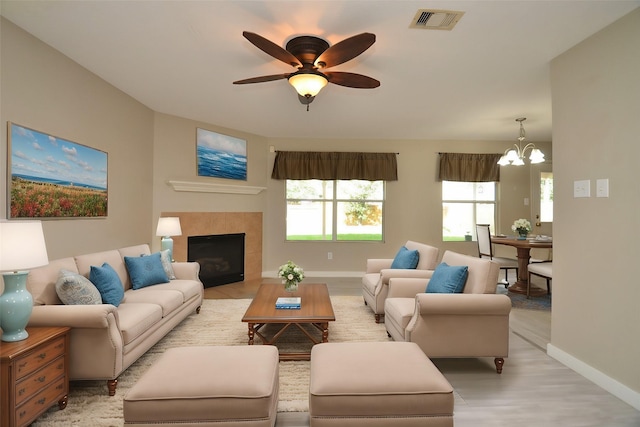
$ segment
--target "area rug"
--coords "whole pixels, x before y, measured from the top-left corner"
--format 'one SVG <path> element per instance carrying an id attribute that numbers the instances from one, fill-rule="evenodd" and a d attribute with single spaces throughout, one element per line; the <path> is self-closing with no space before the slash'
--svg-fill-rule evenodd
<path id="1" fill-rule="evenodd" d="M 538 296 L 527 298 L 526 295 L 510 292 L 500 285 L 498 287 L 497 293 L 502 293 L 507 295 L 511 300 L 513 308 L 520 309 L 551 311 L 551 295 L 545 294 Z"/>
<path id="2" fill-rule="evenodd" d="M 234 300 L 204 300 L 200 314 L 192 314 L 130 367 L 120 376 L 115 397 L 107 396 L 106 381 L 84 381 L 71 383 L 67 408 L 61 411 L 55 406 L 38 419 L 32 427 L 55 427 L 84 426 L 89 425 L 98 427 L 123 426 L 122 402 L 124 396 L 137 380 L 161 355 L 167 348 L 200 345 L 247 345 L 247 324 L 240 321 L 251 300 L 245 299 Z M 331 298 L 336 320 L 329 325 L 329 342 L 364 341 L 389 341 L 383 324 L 376 324 L 372 312 L 364 304 L 361 296 L 335 296 Z M 280 361 L 280 384 L 278 412 L 308 412 L 309 368 L 309 361 Z M 304 340 L 292 330 L 292 334 L 280 346 L 283 351 L 296 351 Z"/>

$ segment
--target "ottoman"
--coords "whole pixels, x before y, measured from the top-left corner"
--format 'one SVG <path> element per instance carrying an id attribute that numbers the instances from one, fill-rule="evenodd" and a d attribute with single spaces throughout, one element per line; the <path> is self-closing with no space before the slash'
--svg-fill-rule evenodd
<path id="1" fill-rule="evenodd" d="M 362 342 L 358 343 L 326 343 L 315 345 L 312 349 L 309 405 L 310 427 L 355 427 L 359 426 L 376 427 L 399 426 L 403 427 L 426 426 L 453 427 L 453 410 L 454 404 L 453 389 L 449 383 L 415 343 L 405 342 Z"/>
<path id="2" fill-rule="evenodd" d="M 233 426 L 254 427 L 271 427 L 275 426 L 279 383 L 278 352 L 275 346 L 196 346 L 169 349 L 152 365 L 126 394 L 123 402 L 124 426 L 156 426 L 161 425 L 229 427 Z"/>

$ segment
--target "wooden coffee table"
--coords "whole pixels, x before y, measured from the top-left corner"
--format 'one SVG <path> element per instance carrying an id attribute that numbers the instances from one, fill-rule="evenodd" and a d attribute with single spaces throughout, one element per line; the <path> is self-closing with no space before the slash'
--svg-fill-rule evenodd
<path id="1" fill-rule="evenodd" d="M 253 346 L 256 335 L 260 338 L 263 344 L 274 345 L 289 327 L 296 326 L 314 344 L 322 342 L 328 342 L 329 322 L 336 321 L 326 283 L 301 283 L 297 291 L 292 293 L 284 291 L 284 284 L 272 284 L 261 284 L 254 298 L 241 321 L 248 323 L 248 344 Z M 278 297 L 301 297 L 301 309 L 276 309 L 275 304 Z M 280 353 L 280 360 L 310 360 L 310 352 Z M 274 324 L 281 326 L 271 338 L 266 337 L 260 330 L 263 326 Z M 321 332 L 321 339 L 313 335 L 302 325 L 310 325 Z"/>

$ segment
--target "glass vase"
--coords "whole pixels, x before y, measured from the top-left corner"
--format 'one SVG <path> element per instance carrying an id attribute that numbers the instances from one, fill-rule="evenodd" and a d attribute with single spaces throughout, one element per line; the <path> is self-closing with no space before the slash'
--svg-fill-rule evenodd
<path id="1" fill-rule="evenodd" d="M 298 282 L 296 281 L 286 281 L 284 285 L 286 293 L 287 292 L 294 292 L 298 290 Z"/>

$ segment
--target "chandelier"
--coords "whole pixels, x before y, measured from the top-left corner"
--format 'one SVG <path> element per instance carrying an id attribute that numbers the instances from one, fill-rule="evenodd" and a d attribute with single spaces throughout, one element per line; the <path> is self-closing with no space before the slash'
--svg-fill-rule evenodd
<path id="1" fill-rule="evenodd" d="M 514 144 L 514 148 L 507 149 L 504 154 L 497 163 L 502 166 L 510 165 L 524 165 L 524 159 L 526 155 L 526 151 L 530 149 L 530 154 L 529 159 L 531 164 L 541 163 L 545 161 L 543 152 L 532 143 L 528 143 L 522 147 L 522 145 L 525 140 L 525 131 L 522 123 L 527 119 L 523 117 L 515 119 L 520 125 L 520 133 L 518 139 L 518 144 Z"/>

